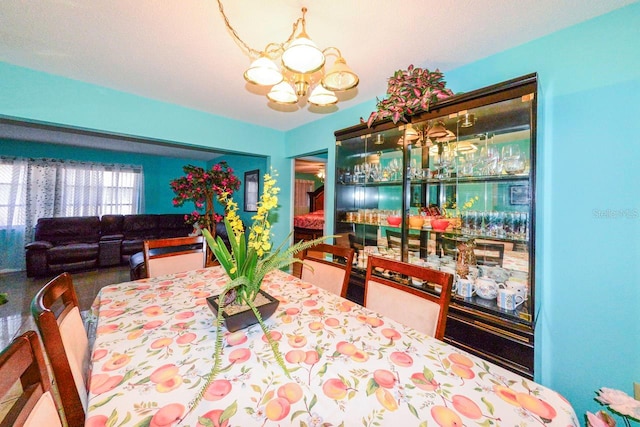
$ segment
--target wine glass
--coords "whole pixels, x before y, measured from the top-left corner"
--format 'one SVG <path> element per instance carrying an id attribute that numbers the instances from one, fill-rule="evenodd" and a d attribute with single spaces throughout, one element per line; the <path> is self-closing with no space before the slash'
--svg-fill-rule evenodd
<path id="1" fill-rule="evenodd" d="M 484 160 L 485 164 L 485 168 L 486 174 L 491 175 L 495 175 L 499 174 L 501 170 L 501 166 L 499 154 L 497 147 L 489 146 L 484 149 L 485 155 Z"/>
<path id="2" fill-rule="evenodd" d="M 518 146 L 513 144 L 509 144 L 502 148 L 502 159 L 504 171 L 508 174 L 515 174 L 523 172 L 525 168 L 525 163 Z"/>

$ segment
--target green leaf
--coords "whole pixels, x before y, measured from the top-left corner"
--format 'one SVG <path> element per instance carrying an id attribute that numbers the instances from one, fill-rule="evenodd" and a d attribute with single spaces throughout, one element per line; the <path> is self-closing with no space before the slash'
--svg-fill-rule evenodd
<path id="1" fill-rule="evenodd" d="M 314 393 L 314 395 L 310 403 L 309 404 L 309 410 L 311 410 L 317 403 L 317 397 Z"/>
<path id="2" fill-rule="evenodd" d="M 210 419 L 205 417 L 200 416 L 199 418 L 198 416 L 198 423 L 205 427 L 215 427 L 215 426 L 214 422 Z"/>
<path id="3" fill-rule="evenodd" d="M 92 410 L 100 407 L 108 403 L 113 399 L 113 398 L 124 395 L 121 393 L 117 393 L 107 398 L 90 406 L 89 409 Z"/>
<path id="4" fill-rule="evenodd" d="M 119 426 L 123 426 L 127 424 L 131 419 L 131 413 L 127 412 L 127 414 L 123 420 L 117 425 Z"/>
<path id="5" fill-rule="evenodd" d="M 298 410 L 291 415 L 290 420 L 292 421 L 297 417 L 299 416 L 307 413 L 307 411 L 303 410 Z"/>
<path id="6" fill-rule="evenodd" d="M 417 411 L 414 406 L 413 406 L 409 403 L 407 403 L 407 405 L 410 411 L 416 418 L 420 419 L 420 418 Z"/>
<path id="7" fill-rule="evenodd" d="M 366 395 L 369 396 L 376 392 L 376 391 L 379 387 L 379 384 L 372 378 L 368 381 L 366 391 Z"/>
<path id="8" fill-rule="evenodd" d="M 481 400 L 485 405 L 490 414 L 493 415 L 494 413 L 494 408 L 493 404 L 484 397 L 482 397 Z"/>
<path id="9" fill-rule="evenodd" d="M 237 410 L 237 401 L 234 401 L 231 405 L 226 408 L 225 409 L 221 415 L 220 414 L 219 424 L 223 424 L 226 420 L 230 419 L 232 416 L 236 414 Z"/>
<path id="10" fill-rule="evenodd" d="M 423 370 L 423 374 L 424 376 L 427 381 L 430 381 L 434 379 L 434 373 L 429 369 L 425 366 Z"/>
<path id="11" fill-rule="evenodd" d="M 136 424 L 135 425 L 134 427 L 148 427 L 152 418 L 152 416 L 150 415 L 142 420 Z"/>

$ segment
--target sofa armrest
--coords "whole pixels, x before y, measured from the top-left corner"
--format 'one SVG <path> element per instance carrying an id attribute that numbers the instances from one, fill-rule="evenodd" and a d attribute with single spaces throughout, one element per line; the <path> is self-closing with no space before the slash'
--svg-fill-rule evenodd
<path id="1" fill-rule="evenodd" d="M 101 242 L 110 241 L 114 241 L 118 240 L 120 241 L 124 239 L 124 235 L 122 234 L 114 234 L 110 235 L 105 235 L 101 236 L 100 241 Z"/>
<path id="2" fill-rule="evenodd" d="M 53 244 L 47 241 L 35 241 L 25 245 L 26 253 L 26 259 L 27 277 L 40 277 L 48 274 L 47 250 L 53 247 Z"/>
<path id="3" fill-rule="evenodd" d="M 49 249 L 53 247 L 53 243 L 46 241 L 35 241 L 28 243 L 25 247 L 25 249 L 30 250 L 45 250 Z"/>

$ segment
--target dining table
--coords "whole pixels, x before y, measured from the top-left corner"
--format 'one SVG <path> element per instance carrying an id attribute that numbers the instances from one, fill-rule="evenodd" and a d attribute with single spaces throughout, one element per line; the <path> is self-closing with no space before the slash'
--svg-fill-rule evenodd
<path id="1" fill-rule="evenodd" d="M 213 367 L 216 336 L 216 319 L 205 299 L 220 293 L 229 279 L 220 265 L 197 270 L 105 286 L 99 292 L 92 307 L 90 321 L 94 323 L 95 335 L 92 347 L 85 426 L 189 426 L 193 427 L 268 426 L 472 426 L 580 426 L 574 408 L 558 392 L 397 322 L 387 317 L 279 270 L 268 273 L 263 280 L 262 289 L 280 301 L 277 309 L 265 322 L 269 335 L 277 342 L 289 374 L 278 364 L 262 329 L 258 324 L 233 332 L 224 329 L 222 361 L 218 375 L 205 386 Z"/>

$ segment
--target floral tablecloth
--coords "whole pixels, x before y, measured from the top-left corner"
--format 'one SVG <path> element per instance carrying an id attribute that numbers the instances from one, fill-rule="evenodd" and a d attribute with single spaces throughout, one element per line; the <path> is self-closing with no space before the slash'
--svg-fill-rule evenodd
<path id="1" fill-rule="evenodd" d="M 251 426 L 420 426 L 503 425 L 508 426 L 579 425 L 571 405 L 556 392 L 400 324 L 360 306 L 279 271 L 268 274 L 262 288 L 280 300 L 276 313 L 267 321 L 272 337 L 277 339 L 292 376 L 288 379 L 276 362 L 259 325 L 226 335 L 222 371 L 206 391 L 200 404 L 193 409 L 191 404 L 200 391 L 211 368 L 215 334 L 214 318 L 204 298 L 219 292 L 227 278 L 219 266 L 190 272 L 108 286 L 102 289 L 93 307 L 98 319 L 93 350 L 86 426 Z"/>

